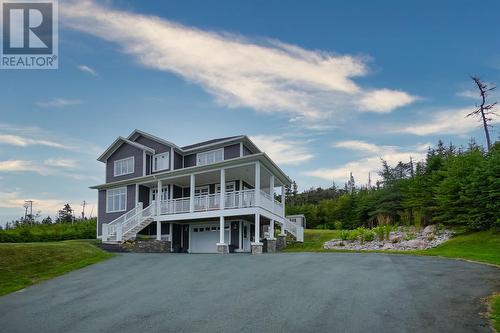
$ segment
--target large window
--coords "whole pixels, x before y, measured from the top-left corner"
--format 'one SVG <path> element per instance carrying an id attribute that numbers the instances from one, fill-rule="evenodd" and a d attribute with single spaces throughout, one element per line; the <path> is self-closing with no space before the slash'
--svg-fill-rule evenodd
<path id="1" fill-rule="evenodd" d="M 124 188 L 111 189 L 107 190 L 106 193 L 106 210 L 108 213 L 115 212 L 126 211 L 127 191 L 126 187 L 122 187 Z"/>
<path id="2" fill-rule="evenodd" d="M 231 182 L 227 182 L 225 187 L 225 191 L 226 193 L 230 192 L 234 192 L 235 190 L 235 182 L 233 181 Z M 217 184 L 216 187 L 216 193 L 220 193 L 220 188 L 221 190 L 220 184 Z"/>
<path id="3" fill-rule="evenodd" d="M 222 147 L 221 149 L 213 150 L 205 152 L 199 153 L 197 155 L 197 166 L 211 164 L 223 161 L 224 157 L 224 150 Z"/>
<path id="4" fill-rule="evenodd" d="M 114 163 L 114 177 L 118 176 L 134 173 L 134 157 L 130 157 L 124 159 L 118 160 L 117 159 Z"/>
<path id="5" fill-rule="evenodd" d="M 163 201 L 165 201 L 169 199 L 168 186 L 164 186 L 166 187 L 162 187 L 161 192 L 161 196 L 160 200 Z M 157 192 L 158 192 L 157 188 L 153 188 L 151 193 L 152 193 L 151 201 L 152 200 L 156 200 L 157 196 Z"/>
<path id="6" fill-rule="evenodd" d="M 165 153 L 154 155 L 153 160 L 153 171 L 159 171 L 169 169 L 169 153 L 167 152 Z"/>
<path id="7" fill-rule="evenodd" d="M 209 193 L 209 187 L 208 185 L 206 186 L 201 186 L 195 187 L 195 196 L 208 195 Z"/>

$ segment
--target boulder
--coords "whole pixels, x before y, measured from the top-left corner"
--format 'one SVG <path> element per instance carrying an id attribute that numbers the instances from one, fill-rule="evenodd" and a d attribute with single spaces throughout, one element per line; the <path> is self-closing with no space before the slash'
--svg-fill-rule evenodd
<path id="1" fill-rule="evenodd" d="M 423 230 L 423 234 L 428 234 L 435 233 L 436 229 L 436 226 L 434 225 L 430 225 L 426 226 Z"/>
<path id="2" fill-rule="evenodd" d="M 406 242 L 406 246 L 413 249 L 425 249 L 427 245 L 425 241 L 420 239 L 411 239 Z"/>

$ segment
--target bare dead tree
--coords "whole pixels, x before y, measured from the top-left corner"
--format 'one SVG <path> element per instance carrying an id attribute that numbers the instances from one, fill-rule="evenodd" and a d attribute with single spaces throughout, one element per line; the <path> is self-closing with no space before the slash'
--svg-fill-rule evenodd
<path id="1" fill-rule="evenodd" d="M 487 145 L 487 150 L 489 151 L 491 144 L 489 129 L 493 126 L 490 124 L 493 116 L 499 116 L 494 112 L 494 108 L 497 103 L 497 101 L 488 104 L 486 100 L 490 92 L 496 89 L 496 86 L 489 87 L 486 83 L 483 83 L 479 77 L 475 76 L 470 76 L 476 85 L 480 93 L 481 102 L 480 106 L 476 104 L 477 109 L 466 116 L 467 117 L 475 116 L 479 118 L 483 125 L 485 133 Z"/>

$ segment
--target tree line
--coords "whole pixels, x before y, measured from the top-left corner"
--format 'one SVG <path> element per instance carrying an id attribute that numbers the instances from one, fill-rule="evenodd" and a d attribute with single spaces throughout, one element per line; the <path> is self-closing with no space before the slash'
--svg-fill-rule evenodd
<path id="1" fill-rule="evenodd" d="M 374 185 L 356 186 L 353 174 L 343 188 L 338 189 L 334 184 L 329 188 L 317 188 L 298 193 L 295 181 L 286 190 L 287 214 L 302 214 L 306 216 L 308 228 L 351 229 L 363 226 L 368 227 L 390 224 L 423 226 L 436 223 L 453 226 L 463 226 L 477 231 L 494 227 L 500 228 L 500 142 L 493 143 L 488 150 L 471 141 L 467 147 L 456 147 L 451 144 L 446 147 L 440 140 L 435 148 L 429 148 L 424 161 L 415 162 L 411 160 L 391 166 L 385 161 L 381 159 L 380 178 Z"/>

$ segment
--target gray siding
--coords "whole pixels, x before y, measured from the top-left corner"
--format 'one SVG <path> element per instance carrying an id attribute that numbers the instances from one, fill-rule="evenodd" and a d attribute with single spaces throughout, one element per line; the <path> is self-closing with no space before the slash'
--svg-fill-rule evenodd
<path id="1" fill-rule="evenodd" d="M 183 166 L 183 156 L 179 153 L 174 151 L 174 169 L 181 169 Z"/>
<path id="2" fill-rule="evenodd" d="M 134 141 L 148 147 L 154 149 L 156 154 L 164 153 L 165 152 L 169 152 L 171 147 L 162 143 L 152 140 L 141 135 Z"/>
<path id="3" fill-rule="evenodd" d="M 127 212 L 106 213 L 106 190 L 99 190 L 98 193 L 98 235 L 102 235 L 102 223 L 108 223 L 112 221 Z M 127 185 L 127 199 L 126 212 L 134 208 L 135 208 L 135 185 Z"/>
<path id="4" fill-rule="evenodd" d="M 189 154 L 184 156 L 184 167 L 188 167 L 195 166 L 196 164 L 196 154 Z"/>
<path id="5" fill-rule="evenodd" d="M 244 144 L 243 147 L 243 156 L 251 155 L 252 153 Z"/>
<path id="6" fill-rule="evenodd" d="M 228 146 L 225 146 L 224 149 L 224 160 L 240 157 L 240 145 L 239 143 Z"/>
<path id="7" fill-rule="evenodd" d="M 126 143 L 124 143 L 109 157 L 106 163 L 106 183 L 138 177 L 143 175 L 143 150 Z M 126 158 L 134 156 L 134 173 L 129 174 L 120 176 L 114 177 L 114 161 Z"/>

